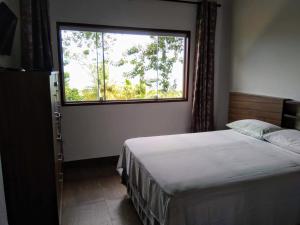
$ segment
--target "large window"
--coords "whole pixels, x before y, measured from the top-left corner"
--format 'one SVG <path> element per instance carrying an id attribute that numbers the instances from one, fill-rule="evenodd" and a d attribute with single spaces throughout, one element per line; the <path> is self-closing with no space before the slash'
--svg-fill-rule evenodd
<path id="1" fill-rule="evenodd" d="M 188 57 L 189 32 L 185 31 L 155 30 L 85 25 L 64 24 L 58 23 L 60 62 L 62 77 L 63 104 L 89 104 L 114 103 L 172 101 L 179 101 L 187 99 L 187 79 Z"/>

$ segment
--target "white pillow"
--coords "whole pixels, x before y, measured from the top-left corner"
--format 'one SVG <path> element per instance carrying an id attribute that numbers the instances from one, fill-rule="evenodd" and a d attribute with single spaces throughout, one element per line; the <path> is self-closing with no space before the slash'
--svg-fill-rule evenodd
<path id="1" fill-rule="evenodd" d="M 249 136 L 259 139 L 263 140 L 263 135 L 265 134 L 279 130 L 283 129 L 282 128 L 272 124 L 258 120 L 252 119 L 246 119 L 244 120 L 240 120 L 227 124 L 227 128 L 228 127 L 236 131 Z"/>
<path id="2" fill-rule="evenodd" d="M 264 135 L 264 139 L 273 144 L 292 151 L 300 154 L 300 131 L 294 130 L 282 130 L 274 132 Z"/>

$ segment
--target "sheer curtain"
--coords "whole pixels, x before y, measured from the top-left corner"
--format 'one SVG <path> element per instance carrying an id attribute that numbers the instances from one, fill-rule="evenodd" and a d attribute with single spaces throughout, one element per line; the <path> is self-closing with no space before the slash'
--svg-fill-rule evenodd
<path id="1" fill-rule="evenodd" d="M 197 21 L 196 36 L 196 44 L 194 76 L 193 85 L 192 119 L 192 131 L 195 132 L 208 131 L 213 130 L 214 126 L 214 76 L 215 38 L 217 14 L 217 3 L 213 2 L 203 1 L 198 7 Z"/>
<path id="2" fill-rule="evenodd" d="M 50 29 L 48 7 L 48 0 L 20 0 L 21 18 L 21 38 L 22 60 L 22 67 L 27 70 L 31 71 L 34 70 L 38 70 L 51 71 L 53 66 L 53 62 L 51 45 L 50 34 Z"/>

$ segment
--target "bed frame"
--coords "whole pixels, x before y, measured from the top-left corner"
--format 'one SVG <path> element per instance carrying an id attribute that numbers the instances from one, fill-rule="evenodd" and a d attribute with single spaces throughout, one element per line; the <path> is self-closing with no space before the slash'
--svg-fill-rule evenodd
<path id="1" fill-rule="evenodd" d="M 256 119 L 271 123 L 280 126 L 282 125 L 282 120 L 284 105 L 286 99 L 266 96 L 255 95 L 236 92 L 230 92 L 229 115 L 229 123 L 237 120 L 246 119 Z"/>
<path id="2" fill-rule="evenodd" d="M 285 128 L 297 129 L 300 130 L 300 102 L 289 99 L 249 94 L 237 92 L 230 92 L 229 115 L 229 122 L 244 119 L 256 119 L 271 123 Z"/>

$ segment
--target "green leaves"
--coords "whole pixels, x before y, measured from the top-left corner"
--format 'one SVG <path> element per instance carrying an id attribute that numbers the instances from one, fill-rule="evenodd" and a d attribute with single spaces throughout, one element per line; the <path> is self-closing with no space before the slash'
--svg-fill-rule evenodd
<path id="1" fill-rule="evenodd" d="M 184 37 L 166 36 L 152 36 L 144 41 L 136 41 L 140 44 L 132 45 L 133 41 L 124 40 L 124 45 L 129 47 L 124 52 L 120 53 L 113 48 L 118 36 L 112 33 L 107 33 L 84 31 L 66 30 L 62 30 L 63 61 L 65 73 L 65 95 L 67 101 L 93 101 L 98 100 L 102 97 L 111 100 L 148 99 L 160 97 L 182 97 L 182 91 L 177 90 L 179 82 L 171 76 L 176 63 L 183 63 Z M 79 72 L 69 69 L 75 74 L 69 74 L 67 68 L 73 65 L 76 69 L 79 65 L 81 73 L 86 73 L 80 81 L 73 81 L 70 85 L 70 79 L 78 79 Z M 80 83 L 81 81 L 88 84 L 81 85 L 83 88 L 74 88 L 74 83 Z M 120 73 L 116 72 L 116 67 L 123 67 Z M 121 76 L 121 81 L 114 82 Z M 109 76 L 115 76 L 112 80 Z M 105 57 L 103 63 L 103 52 Z M 110 70 L 113 71 L 110 75 Z"/>
<path id="2" fill-rule="evenodd" d="M 171 36 L 151 36 L 152 42 L 145 46 L 134 46 L 127 50 L 126 54 L 124 54 L 125 59 L 123 59 L 119 62 L 118 66 L 124 66 L 127 62 L 134 66 L 132 70 L 128 72 L 124 73 L 124 76 L 133 78 L 138 77 L 140 78 L 140 82 L 145 83 L 149 86 L 156 82 L 149 81 L 145 81 L 145 78 L 144 78 L 146 71 L 155 70 L 159 75 L 157 79 L 162 92 L 167 92 L 171 89 L 178 85 L 171 86 L 170 83 L 169 76 L 172 72 L 174 65 L 177 61 L 181 62 L 183 61 L 182 57 L 179 57 L 180 53 L 184 50 L 184 38 L 177 37 Z"/>
<path id="3" fill-rule="evenodd" d="M 140 52 L 140 51 L 142 47 L 140 46 L 135 46 L 127 50 L 127 55 L 132 55 Z"/>

